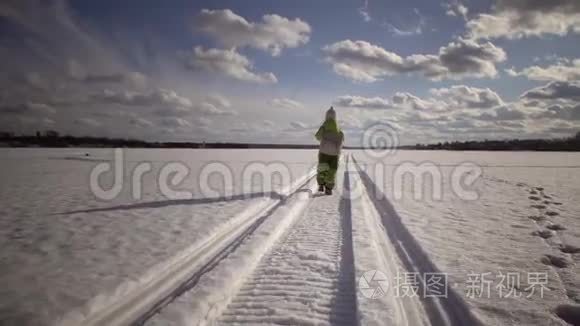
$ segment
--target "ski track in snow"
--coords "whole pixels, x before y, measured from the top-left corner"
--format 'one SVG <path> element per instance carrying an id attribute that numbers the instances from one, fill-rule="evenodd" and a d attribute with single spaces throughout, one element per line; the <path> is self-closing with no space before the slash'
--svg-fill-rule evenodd
<path id="1" fill-rule="evenodd" d="M 453 286 L 448 284 L 449 297 L 443 299 L 397 299 L 391 291 L 382 298 L 365 300 L 357 290 L 356 282 L 364 271 L 377 270 L 385 272 L 391 281 L 396 272 L 434 273 L 440 271 L 429 253 L 429 246 L 423 246 L 396 211 L 391 201 L 383 194 L 377 197 L 378 185 L 358 164 L 349 161 L 345 154 L 338 172 L 334 196 L 312 195 L 313 180 L 297 183 L 301 185 L 284 196 L 271 198 L 265 210 L 255 208 L 239 218 L 240 222 L 235 234 L 227 229 L 200 254 L 203 259 L 174 259 L 179 268 L 168 264 L 165 277 L 156 270 L 150 271 L 155 282 L 141 282 L 142 289 L 120 292 L 114 303 L 110 296 L 92 309 L 109 306 L 113 312 L 98 316 L 99 311 L 74 311 L 69 322 L 74 325 L 98 315 L 94 324 L 125 325 L 130 320 L 136 325 L 241 325 L 358 325 L 480 325 L 471 305 Z M 537 257 L 557 274 L 571 302 L 579 299 L 574 266 L 580 256 L 580 249 L 568 243 L 566 236 L 568 225 L 561 215 L 567 202 L 540 187 L 487 176 L 491 181 L 519 188 L 528 195 L 529 205 L 537 213 L 528 217 L 536 229 L 529 237 L 536 237 L 545 244 L 549 254 L 539 253 Z M 551 305 L 555 315 L 573 324 L 577 321 L 578 305 Z M 349 190 L 357 184 L 363 196 L 352 196 Z M 127 308 L 118 308 L 117 302 L 123 303 Z M 529 220 L 523 215 L 523 224 Z"/>
<path id="2" fill-rule="evenodd" d="M 354 284 L 354 275 L 350 220 L 350 216 L 339 212 L 340 193 L 332 196 L 315 195 L 308 209 L 271 252 L 261 262 L 253 274 L 246 282 L 216 324 L 223 325 L 256 324 L 321 325 L 327 324 L 338 325 L 352 325 L 356 323 L 356 296 Z M 338 178 L 337 186 L 342 184 L 342 178 Z"/>
<path id="3" fill-rule="evenodd" d="M 463 299 L 448 288 L 449 297 L 445 299 L 428 299 L 396 298 L 393 292 L 385 294 L 385 300 L 364 300 L 357 292 L 355 281 L 368 268 L 376 266 L 381 270 L 388 270 L 389 278 L 393 278 L 396 271 L 411 272 L 438 272 L 436 268 L 397 218 L 396 213 L 387 207 L 389 201 L 372 199 L 368 193 L 374 184 L 363 171 L 353 169 L 355 164 L 348 165 L 348 159 L 338 172 L 337 187 L 343 186 L 345 192 L 332 196 L 314 195 L 295 222 L 285 225 L 276 242 L 262 257 L 251 273 L 240 273 L 239 278 L 231 277 L 220 282 L 233 284 L 219 290 L 224 294 L 212 294 L 220 298 L 203 318 L 198 317 L 199 313 L 187 316 L 188 307 L 196 307 L 195 300 L 204 300 L 198 296 L 190 294 L 178 299 L 178 307 L 170 305 L 151 320 L 152 325 L 176 324 L 174 325 L 355 325 L 362 322 L 378 325 L 391 320 L 399 325 L 476 325 L 481 324 L 469 311 Z M 362 186 L 363 197 L 351 195 L 349 172 Z M 370 244 L 360 237 L 368 228 L 374 228 L 376 232 L 367 235 L 375 245 Z M 353 202 L 361 220 L 353 228 L 352 207 Z M 386 252 L 390 258 L 376 264 Z M 376 313 L 376 302 L 384 313 Z M 353 242 L 353 229 L 357 232 Z M 385 225 L 376 229 L 380 223 Z"/>
<path id="4" fill-rule="evenodd" d="M 432 261 L 420 244 L 406 227 L 392 204 L 365 171 L 361 169 L 356 160 L 354 161 L 366 193 L 374 193 L 375 197 L 369 197 L 375 210 L 379 215 L 388 238 L 404 267 L 403 272 L 416 273 L 420 281 L 418 285 L 419 291 L 424 294 L 419 296 L 422 306 L 431 325 L 483 325 L 472 312 L 463 297 L 457 293 L 447 281 L 444 282 L 444 296 L 437 296 L 424 286 L 428 282 L 423 278 L 427 273 L 437 274 L 442 273 Z M 408 306 L 405 310 L 409 310 Z"/>

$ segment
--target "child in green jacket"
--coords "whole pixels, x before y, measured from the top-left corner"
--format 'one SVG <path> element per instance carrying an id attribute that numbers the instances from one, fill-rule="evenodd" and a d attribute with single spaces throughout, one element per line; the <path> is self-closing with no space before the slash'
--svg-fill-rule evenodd
<path id="1" fill-rule="evenodd" d="M 315 136 L 320 143 L 318 158 L 317 178 L 317 182 L 319 186 L 319 191 L 324 192 L 328 195 L 331 195 L 335 184 L 336 171 L 337 171 L 340 153 L 344 139 L 344 134 L 339 128 L 336 119 L 336 113 L 332 106 L 326 113 L 325 120 L 318 130 Z"/>

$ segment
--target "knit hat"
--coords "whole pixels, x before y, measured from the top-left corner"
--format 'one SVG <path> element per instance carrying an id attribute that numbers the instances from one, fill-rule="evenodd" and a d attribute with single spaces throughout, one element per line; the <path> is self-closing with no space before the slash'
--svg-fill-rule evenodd
<path id="1" fill-rule="evenodd" d="M 325 119 L 327 120 L 332 119 L 332 120 L 336 120 L 336 113 L 332 106 L 330 109 L 326 111 Z"/>

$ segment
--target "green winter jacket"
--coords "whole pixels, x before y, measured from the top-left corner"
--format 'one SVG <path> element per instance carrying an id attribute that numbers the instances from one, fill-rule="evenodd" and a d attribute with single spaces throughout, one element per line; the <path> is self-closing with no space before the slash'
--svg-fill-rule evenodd
<path id="1" fill-rule="evenodd" d="M 340 155 L 341 150 L 344 138 L 344 134 L 340 129 L 335 119 L 327 119 L 320 127 L 315 135 L 316 139 L 320 142 L 319 152 L 324 154 L 336 156 Z"/>

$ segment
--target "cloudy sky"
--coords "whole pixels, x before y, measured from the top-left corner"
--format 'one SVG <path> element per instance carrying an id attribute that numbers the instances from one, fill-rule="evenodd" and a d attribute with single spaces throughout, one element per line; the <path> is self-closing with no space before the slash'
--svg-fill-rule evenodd
<path id="1" fill-rule="evenodd" d="M 165 141 L 219 141 L 312 143 L 314 130 L 320 124 L 325 110 L 334 104 L 349 145 L 359 145 L 365 128 L 380 123 L 388 124 L 398 132 L 401 144 L 450 140 L 549 137 L 567 137 L 580 130 L 580 0 L 453 0 L 431 1 L 417 0 L 218 1 L 97 0 L 3 0 L 0 4 L 0 130 L 27 133 L 50 129 L 70 134 L 136 138 Z"/>

